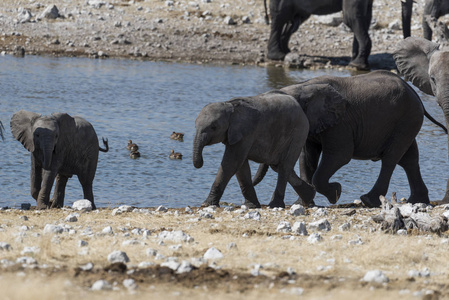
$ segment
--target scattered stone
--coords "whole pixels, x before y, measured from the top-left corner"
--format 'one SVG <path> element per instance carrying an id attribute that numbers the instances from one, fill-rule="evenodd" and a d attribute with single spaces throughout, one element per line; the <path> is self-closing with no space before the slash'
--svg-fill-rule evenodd
<path id="1" fill-rule="evenodd" d="M 292 231 L 292 229 L 290 223 L 287 221 L 282 221 L 277 227 L 276 232 L 280 232 L 287 233 Z"/>
<path id="2" fill-rule="evenodd" d="M 321 24 L 328 26 L 337 27 L 343 22 L 343 17 L 341 12 L 339 12 L 335 13 L 326 15 L 318 16 L 314 16 L 316 23 Z"/>
<path id="3" fill-rule="evenodd" d="M 97 0 L 88 0 L 87 3 L 89 5 L 93 7 L 94 8 L 98 9 L 107 4 L 105 1 Z"/>
<path id="4" fill-rule="evenodd" d="M 137 284 L 134 279 L 125 279 L 122 284 L 123 284 L 123 286 L 129 290 L 133 290 L 137 289 Z"/>
<path id="5" fill-rule="evenodd" d="M 422 271 L 412 270 L 411 269 L 408 273 L 408 277 L 412 278 L 415 277 L 430 277 L 430 270 L 428 268 L 424 268 Z"/>
<path id="6" fill-rule="evenodd" d="M 78 221 L 78 217 L 81 216 L 77 213 L 71 213 L 73 214 L 69 214 L 65 219 L 65 222 L 76 222 Z"/>
<path id="7" fill-rule="evenodd" d="M 176 261 L 172 260 L 168 260 L 168 261 L 161 263 L 162 268 L 163 267 L 167 267 L 175 271 L 179 268 L 180 265 L 181 264 Z"/>
<path id="8" fill-rule="evenodd" d="M 224 256 L 219 250 L 214 247 L 212 247 L 208 249 L 203 256 L 204 259 L 213 259 L 211 260 L 218 259 L 222 259 Z"/>
<path id="9" fill-rule="evenodd" d="M 188 273 L 192 271 L 194 267 L 193 266 L 191 263 L 185 260 L 183 260 L 179 266 L 176 271 L 176 273 L 180 274 L 183 273 Z"/>
<path id="10" fill-rule="evenodd" d="M 72 208 L 72 209 L 80 211 L 91 211 L 92 209 L 92 205 L 91 201 L 90 201 L 86 199 L 81 199 L 83 200 L 78 200 L 73 203 Z"/>
<path id="11" fill-rule="evenodd" d="M 315 222 L 309 223 L 309 227 L 311 230 L 320 231 L 329 231 L 331 230 L 331 226 L 327 219 L 322 219 Z"/>
<path id="12" fill-rule="evenodd" d="M 108 290 L 112 290 L 112 285 L 108 282 L 105 280 L 98 280 L 92 285 L 91 290 L 95 291 Z"/>
<path id="13" fill-rule="evenodd" d="M 90 262 L 86 264 L 79 267 L 81 270 L 86 271 L 90 271 L 92 270 L 94 265 Z"/>
<path id="14" fill-rule="evenodd" d="M 398 230 L 396 233 L 398 234 L 396 235 L 401 235 L 405 236 L 409 234 L 408 233 L 407 230 L 403 229 Z"/>
<path id="15" fill-rule="evenodd" d="M 0 250 L 3 250 L 8 251 L 12 249 L 9 243 L 4 242 L 0 242 Z"/>
<path id="16" fill-rule="evenodd" d="M 326 208 L 318 208 L 313 214 L 313 216 L 318 217 L 323 217 L 328 215 L 328 212 Z"/>
<path id="17" fill-rule="evenodd" d="M 298 204 L 293 204 L 295 205 L 292 205 L 289 211 L 290 214 L 294 216 L 305 215 L 305 209 L 302 205 Z"/>
<path id="18" fill-rule="evenodd" d="M 39 21 L 41 19 L 55 19 L 59 17 L 60 17 L 58 7 L 57 9 L 56 5 L 51 5 L 47 7 L 38 17 Z"/>
<path id="19" fill-rule="evenodd" d="M 150 248 L 147 248 L 149 249 L 146 249 L 146 255 L 149 256 L 156 256 L 158 253 L 158 251 L 154 249 Z"/>
<path id="20" fill-rule="evenodd" d="M 156 211 L 159 212 L 167 212 L 168 210 L 168 208 L 164 207 L 166 206 L 160 205 L 161 206 L 157 207 Z"/>
<path id="21" fill-rule="evenodd" d="M 237 247 L 236 243 L 232 242 L 228 244 L 227 247 L 228 250 L 232 249 L 236 249 Z"/>
<path id="22" fill-rule="evenodd" d="M 175 230 L 177 231 L 161 231 L 163 232 L 159 233 L 158 238 L 165 240 L 176 242 L 187 242 L 189 243 L 194 241 L 194 239 L 192 237 L 180 230 Z"/>
<path id="23" fill-rule="evenodd" d="M 260 221 L 261 217 L 261 215 L 258 211 L 254 210 L 252 211 L 250 211 L 244 215 L 244 216 L 245 219 L 249 219 L 253 220 Z"/>
<path id="24" fill-rule="evenodd" d="M 78 247 L 84 247 L 88 246 L 88 242 L 83 240 L 79 240 L 78 243 Z"/>
<path id="25" fill-rule="evenodd" d="M 388 283 L 389 281 L 389 279 L 382 271 L 378 270 L 370 270 L 372 271 L 368 271 L 361 280 L 361 281 L 379 283 Z"/>
<path id="26" fill-rule="evenodd" d="M 308 242 L 312 244 L 316 243 L 321 242 L 323 238 L 322 237 L 320 234 L 316 233 L 312 233 L 307 239 Z"/>
<path id="27" fill-rule="evenodd" d="M 28 9 L 20 8 L 19 11 L 19 13 L 17 17 L 18 19 L 18 23 L 25 23 L 30 21 L 32 17 L 31 11 Z"/>
<path id="28" fill-rule="evenodd" d="M 308 231 L 307 231 L 305 222 L 296 222 L 293 224 L 292 231 L 292 232 L 298 235 L 306 236 L 308 235 Z"/>
<path id="29" fill-rule="evenodd" d="M 21 251 L 21 255 L 25 255 L 23 256 L 30 255 L 34 255 L 40 252 L 40 248 L 35 246 L 30 246 L 32 247 L 23 247 L 25 248 Z"/>
<path id="30" fill-rule="evenodd" d="M 59 234 L 63 232 L 64 231 L 63 227 L 59 225 L 47 224 L 46 224 L 43 231 L 44 234 Z"/>
<path id="31" fill-rule="evenodd" d="M 126 253 L 121 251 L 113 251 L 108 255 L 107 260 L 111 263 L 121 262 L 122 263 L 126 263 L 130 261 Z"/>
<path id="32" fill-rule="evenodd" d="M 229 25 L 236 25 L 236 23 L 233 19 L 232 17 L 228 16 L 226 16 L 223 21 L 224 24 Z"/>
<path id="33" fill-rule="evenodd" d="M 16 259 L 16 263 L 21 264 L 29 265 L 33 265 L 37 264 L 37 262 L 34 258 L 27 256 L 22 256 L 24 257 L 20 257 Z"/>
<path id="34" fill-rule="evenodd" d="M 401 30 L 401 21 L 399 19 L 395 19 L 395 20 L 391 22 L 388 24 L 388 28 L 391 30 Z"/>
<path id="35" fill-rule="evenodd" d="M 106 226 L 108 227 L 103 228 L 102 233 L 105 234 L 113 234 L 113 230 L 111 226 Z"/>
<path id="36" fill-rule="evenodd" d="M 348 222 L 345 223 L 339 226 L 339 230 L 342 231 L 349 231 L 351 227 L 351 224 Z"/>
<path id="37" fill-rule="evenodd" d="M 215 217 L 212 214 L 206 211 L 202 210 L 199 211 L 199 216 L 202 218 L 208 219 L 212 219 Z"/>

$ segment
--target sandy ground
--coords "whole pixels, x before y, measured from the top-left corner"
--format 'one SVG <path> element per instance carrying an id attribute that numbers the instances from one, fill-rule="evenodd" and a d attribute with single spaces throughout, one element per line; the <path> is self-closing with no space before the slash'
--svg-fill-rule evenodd
<path id="1" fill-rule="evenodd" d="M 0 210 L 0 291 L 3 299 L 122 299 L 129 296 L 134 299 L 163 298 L 222 299 L 226 298 L 265 299 L 293 298 L 316 299 L 449 299 L 449 245 L 447 233 L 410 232 L 406 235 L 383 233 L 371 217 L 381 210 L 350 206 L 306 210 L 306 216 L 292 216 L 288 210 L 259 209 L 260 220 L 245 218 L 247 211 L 218 209 L 206 211 L 194 207 L 191 213 L 182 209 L 157 212 L 153 208 L 114 215 L 111 209 L 79 214 L 75 222 L 66 221 L 67 215 L 75 213 L 69 209 L 46 211 Z M 263 2 L 247 0 L 144 1 L 46 0 L 1 0 L 0 5 L 0 52 L 11 54 L 23 51 L 27 55 L 84 56 L 103 59 L 114 58 L 176 61 L 203 63 L 249 64 L 273 64 L 265 59 L 269 28 L 264 22 Z M 300 27 L 300 31 L 293 36 L 290 45 L 294 53 L 305 55 L 303 67 L 324 68 L 344 67 L 348 63 L 353 35 L 340 25 L 335 27 L 323 25 L 320 19 L 313 17 Z M 373 68 L 395 68 L 390 54 L 402 36 L 402 31 L 390 25 L 400 18 L 400 1 L 375 0 L 372 26 L 370 32 L 374 44 L 370 61 Z M 309 232 L 304 236 L 276 230 L 282 221 L 304 222 Z M 322 238 L 321 242 L 311 243 L 307 240 L 315 233 L 311 224 L 323 218 L 329 220 L 331 231 L 318 231 Z M 56 3 L 60 16 L 56 19 L 39 19 L 46 6 Z M 415 4 L 413 35 L 421 36 L 419 22 L 423 0 Z M 125 251 L 130 261 L 125 263 L 112 263 L 107 256 L 114 251 Z M 380 283 L 362 280 L 367 272 L 378 269 L 384 276 Z M 168 240 L 165 232 L 179 232 L 190 236 L 190 241 Z M 224 257 L 217 259 L 205 259 L 204 254 L 212 247 L 218 249 Z M 183 274 L 173 270 L 184 261 L 193 268 Z M 47 224 L 60 225 L 62 233 L 45 233 Z M 236 25 L 225 25 L 225 17 L 232 17 Z M 442 214 L 445 208 L 432 209 L 433 214 Z M 102 286 L 98 280 L 107 281 Z"/>
<path id="2" fill-rule="evenodd" d="M 3 0 L 0 4 L 0 50 L 11 54 L 19 46 L 24 48 L 26 54 L 129 58 L 208 63 L 257 64 L 262 65 L 274 63 L 266 60 L 266 46 L 269 35 L 269 27 L 264 20 L 265 13 L 262 0 L 204 0 L 186 1 L 136 0 L 132 1 L 116 0 L 107 1 L 97 0 L 68 0 L 56 2 L 60 17 L 53 19 L 40 17 L 44 10 L 56 1 L 48 0 L 37 1 Z M 339 67 L 347 65 L 352 47 L 352 34 L 344 25 L 331 26 L 323 25 L 324 20 L 313 16 L 301 26 L 299 31 L 293 35 L 290 44 L 293 53 L 305 55 L 300 67 Z M 376 0 L 374 4 L 373 20 L 370 33 L 373 43 L 372 55 L 370 61 L 372 68 L 390 69 L 395 67 L 391 54 L 397 42 L 403 38 L 400 23 L 400 1 Z M 422 36 L 420 29 L 423 0 L 414 4 L 413 35 Z M 231 17 L 235 24 L 229 26 L 226 17 Z M 399 27 L 392 24 L 398 23 Z"/>
<path id="3" fill-rule="evenodd" d="M 70 222 L 67 217 L 76 214 L 70 208 L 48 211 L 4 210 L 0 212 L 0 277 L 0 287 L 3 299 L 36 299 L 34 291 L 38 290 L 40 299 L 77 299 L 82 296 L 91 299 L 121 299 L 131 294 L 133 299 L 164 298 L 225 299 L 276 299 L 282 298 L 328 299 L 449 299 L 448 275 L 449 244 L 446 232 L 442 234 L 411 232 L 405 235 L 383 233 L 371 217 L 379 213 L 380 209 L 367 209 L 353 205 L 343 207 L 306 209 L 305 215 L 293 216 L 289 210 L 274 210 L 266 208 L 250 211 L 260 215 L 260 220 L 248 218 L 248 211 L 237 208 L 197 209 L 171 209 L 167 211 L 151 209 L 137 209 L 115 215 L 112 209 L 81 213 Z M 287 222 L 292 226 L 297 222 L 304 222 L 309 235 L 299 235 L 291 231 L 278 229 L 281 222 Z M 366 273 L 373 270 L 380 270 L 389 281 L 381 282 L 367 282 L 363 280 Z M 114 251 L 124 251 L 130 260 L 126 263 L 114 263 L 107 258 Z M 328 219 L 330 230 L 313 230 L 313 221 Z M 220 251 L 222 258 L 206 258 L 206 252 L 212 247 Z M 174 271 L 182 261 L 193 269 L 184 273 Z M 108 283 L 98 292 L 94 287 L 100 279 Z M 446 211 L 440 206 L 430 211 L 435 216 Z M 318 233 L 323 240 L 313 243 L 309 240 Z M 49 224 L 63 232 L 49 232 Z M 174 232 L 183 233 L 171 237 Z"/>

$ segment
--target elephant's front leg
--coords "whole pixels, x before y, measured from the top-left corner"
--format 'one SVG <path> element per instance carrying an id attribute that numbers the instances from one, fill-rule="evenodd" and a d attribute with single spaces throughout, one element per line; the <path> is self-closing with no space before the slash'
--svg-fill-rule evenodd
<path id="1" fill-rule="evenodd" d="M 230 179 L 237 171 L 242 165 L 246 159 L 245 153 L 239 153 L 239 147 L 233 146 L 227 146 L 221 163 L 217 174 L 214 182 L 212 186 L 208 197 L 202 204 L 202 206 L 207 206 L 214 205 L 219 206 L 219 202 Z"/>
<path id="2" fill-rule="evenodd" d="M 31 189 L 31 194 L 34 199 L 37 200 L 41 189 L 42 177 L 42 167 L 38 166 L 34 157 L 34 155 L 31 155 L 31 172 L 30 177 L 31 181 L 30 185 Z"/>
<path id="3" fill-rule="evenodd" d="M 66 176 L 59 174 L 58 174 L 56 178 L 55 187 L 52 200 L 51 201 L 51 208 L 62 208 L 64 203 L 65 191 L 66 185 L 69 178 Z"/>
<path id="4" fill-rule="evenodd" d="M 37 200 L 37 209 L 45 209 L 49 207 L 49 203 L 50 193 L 57 173 L 56 171 L 48 170 L 44 169 L 42 173 L 42 186 L 39 193 Z"/>
<path id="5" fill-rule="evenodd" d="M 276 169 L 276 170 L 278 174 L 277 182 L 275 190 L 272 196 L 272 198 L 268 206 L 272 208 L 276 207 L 280 207 L 285 208 L 284 197 L 285 199 L 285 191 L 287 183 L 287 179 L 284 168 L 280 167 Z"/>
<path id="6" fill-rule="evenodd" d="M 250 167 L 247 158 L 243 164 L 237 172 L 236 175 L 238 181 L 243 195 L 245 199 L 245 205 L 249 208 L 260 208 L 261 206 L 258 200 L 253 184 L 252 184 Z"/>
<path id="7" fill-rule="evenodd" d="M 388 190 L 389 184 L 394 170 L 397 163 L 392 162 L 383 160 L 379 176 L 375 184 L 369 193 L 365 194 L 360 197 L 362 201 L 366 206 L 371 207 L 379 207 L 381 204 L 379 197 L 381 195 L 385 196 Z"/>
<path id="8" fill-rule="evenodd" d="M 289 176 L 288 181 L 290 184 L 294 189 L 299 196 L 298 200 L 293 204 L 300 204 L 304 206 L 311 207 L 315 205 L 314 201 L 313 200 L 316 194 L 315 188 L 310 184 L 299 178 L 296 173 L 292 171 Z"/>

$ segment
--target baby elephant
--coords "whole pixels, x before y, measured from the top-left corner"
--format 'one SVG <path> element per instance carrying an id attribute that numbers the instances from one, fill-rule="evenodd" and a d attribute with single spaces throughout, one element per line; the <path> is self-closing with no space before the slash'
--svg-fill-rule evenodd
<path id="1" fill-rule="evenodd" d="M 107 140 L 102 139 L 106 149 L 100 148 L 95 130 L 89 122 L 80 117 L 72 117 L 65 113 L 53 113 L 50 117 L 27 111 L 21 110 L 14 114 L 11 120 L 11 130 L 14 137 L 23 144 L 26 149 L 31 152 L 31 196 L 37 200 L 37 209 L 63 207 L 66 183 L 71 176 L 77 175 L 83 189 L 84 197 L 92 202 L 92 207 L 95 208 L 92 184 L 96 170 L 99 151 L 107 152 L 109 150 Z M 56 178 L 56 182 L 52 200 L 49 199 L 51 190 Z"/>
<path id="2" fill-rule="evenodd" d="M 204 146 L 211 145 L 222 142 L 226 147 L 219 169 L 209 195 L 203 206 L 214 205 L 219 206 L 219 201 L 231 177 L 236 174 L 243 195 L 245 199 L 245 205 L 251 208 L 260 207 L 252 182 L 248 159 L 269 165 L 278 173 L 277 185 L 270 203 L 270 207 L 285 207 L 284 198 L 287 180 L 300 196 L 312 200 L 315 194 L 314 188 L 300 179 L 293 170 L 295 164 L 305 143 L 309 129 L 308 121 L 298 102 L 292 97 L 280 91 L 272 91 L 252 97 L 235 98 L 228 101 L 208 104 L 201 111 L 195 122 L 196 132 L 193 148 L 193 163 L 196 168 L 201 168 L 203 164 L 202 151 Z"/>

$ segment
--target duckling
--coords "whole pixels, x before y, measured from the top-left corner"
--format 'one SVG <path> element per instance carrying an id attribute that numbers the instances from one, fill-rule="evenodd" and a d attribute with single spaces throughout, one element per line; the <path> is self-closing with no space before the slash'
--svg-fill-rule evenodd
<path id="1" fill-rule="evenodd" d="M 140 152 L 136 151 L 131 151 L 130 156 L 130 158 L 135 159 L 140 157 Z"/>
<path id="2" fill-rule="evenodd" d="M 181 160 L 182 158 L 182 154 L 178 152 L 174 152 L 174 150 L 172 149 L 169 156 L 170 159 L 174 159 Z"/>
<path id="3" fill-rule="evenodd" d="M 138 149 L 138 145 L 132 142 L 132 140 L 130 140 L 128 141 L 127 150 L 134 151 L 132 150 L 137 151 Z"/>
<path id="4" fill-rule="evenodd" d="M 183 139 L 184 133 L 173 132 L 170 137 L 171 139 L 176 140 L 183 142 Z"/>

